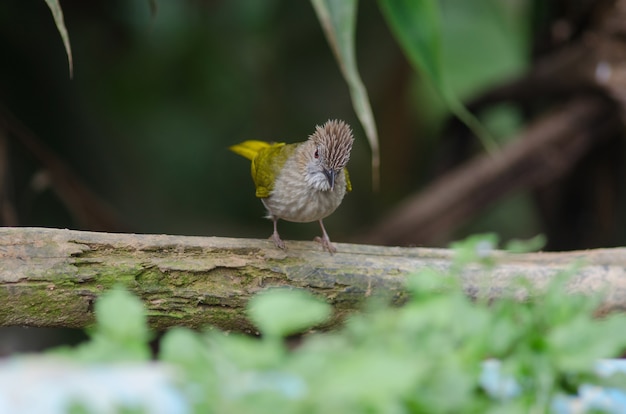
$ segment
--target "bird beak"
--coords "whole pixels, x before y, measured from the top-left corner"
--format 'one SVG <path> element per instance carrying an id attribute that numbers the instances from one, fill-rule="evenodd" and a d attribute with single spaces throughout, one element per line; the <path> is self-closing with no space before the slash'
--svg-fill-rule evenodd
<path id="1" fill-rule="evenodd" d="M 326 170 L 325 168 L 324 173 L 329 183 L 331 191 L 332 189 L 333 191 L 335 182 L 336 174 L 335 170 Z"/>

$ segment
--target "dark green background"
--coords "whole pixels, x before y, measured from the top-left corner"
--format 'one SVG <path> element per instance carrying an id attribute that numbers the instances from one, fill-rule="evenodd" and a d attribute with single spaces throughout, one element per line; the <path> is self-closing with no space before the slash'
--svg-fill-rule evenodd
<path id="1" fill-rule="evenodd" d="M 410 68 L 374 1 L 360 1 L 357 29 L 357 54 L 360 71 L 370 96 L 379 131 L 382 150 L 382 191 L 372 193 L 369 146 L 352 108 L 349 93 L 309 1 L 268 0 L 264 1 L 159 1 L 156 15 L 151 16 L 148 0 L 88 1 L 61 1 L 74 55 L 74 78 L 69 80 L 65 51 L 45 1 L 2 0 L 0 8 L 0 101 L 73 171 L 114 212 L 118 231 L 246 237 L 268 237 L 272 223 L 263 219 L 264 209 L 254 194 L 247 161 L 227 151 L 228 146 L 246 139 L 301 141 L 328 118 L 342 118 L 353 126 L 357 140 L 349 166 L 354 190 L 325 225 L 333 241 L 354 241 L 402 199 L 420 190 L 443 171 L 438 162 L 446 156 L 440 137 L 447 112 L 431 86 Z M 521 73 L 528 67 L 537 28 L 550 17 L 550 7 L 528 0 L 506 2 L 449 0 L 441 1 L 443 32 L 443 69 L 456 93 L 464 100 Z M 53 186 L 36 187 L 33 183 L 42 165 L 12 137 L 5 197 L 16 207 L 19 225 L 84 228 L 57 196 Z M 495 231 L 505 239 L 530 237 L 543 231 L 528 193 L 506 197 L 441 242 L 475 232 Z M 502 104 L 482 119 L 501 141 L 511 137 L 525 122 L 518 110 Z M 280 227 L 283 238 L 312 239 L 319 232 L 316 224 L 282 223 Z"/>

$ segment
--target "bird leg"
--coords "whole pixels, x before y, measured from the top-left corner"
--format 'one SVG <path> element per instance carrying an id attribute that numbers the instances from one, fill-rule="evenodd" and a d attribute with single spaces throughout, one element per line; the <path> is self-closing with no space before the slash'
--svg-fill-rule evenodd
<path id="1" fill-rule="evenodd" d="M 272 216 L 272 217 L 274 228 L 273 234 L 269 238 L 275 243 L 276 247 L 281 248 L 279 249 L 285 250 L 286 248 L 285 244 L 280 237 L 278 232 L 277 229 L 277 224 L 278 218 L 274 216 Z"/>
<path id="2" fill-rule="evenodd" d="M 322 219 L 320 219 L 319 222 L 323 234 L 322 237 L 315 237 L 315 241 L 319 242 L 322 246 L 323 249 L 327 251 L 332 255 L 332 254 L 336 253 L 337 250 L 331 242 L 329 237 L 324 227 Z"/>

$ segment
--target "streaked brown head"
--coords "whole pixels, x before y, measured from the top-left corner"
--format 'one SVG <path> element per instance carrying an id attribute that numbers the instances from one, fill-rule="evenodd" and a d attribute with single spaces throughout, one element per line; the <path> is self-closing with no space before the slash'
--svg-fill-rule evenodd
<path id="1" fill-rule="evenodd" d="M 315 132 L 311 135 L 306 143 L 304 156 L 306 167 L 306 179 L 312 186 L 321 191 L 333 190 L 337 175 L 341 173 L 348 163 L 354 139 L 351 129 L 348 124 L 343 121 L 337 120 L 330 120 L 321 126 L 316 126 Z"/>

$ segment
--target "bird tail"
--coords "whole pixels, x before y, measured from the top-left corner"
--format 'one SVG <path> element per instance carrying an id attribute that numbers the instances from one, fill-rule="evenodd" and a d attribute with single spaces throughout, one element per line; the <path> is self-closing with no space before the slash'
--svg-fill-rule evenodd
<path id="1" fill-rule="evenodd" d="M 271 146 L 271 144 L 261 141 L 253 140 L 249 140 L 229 147 L 229 149 L 237 154 L 242 156 L 250 160 L 253 160 L 261 150 L 267 148 Z"/>

